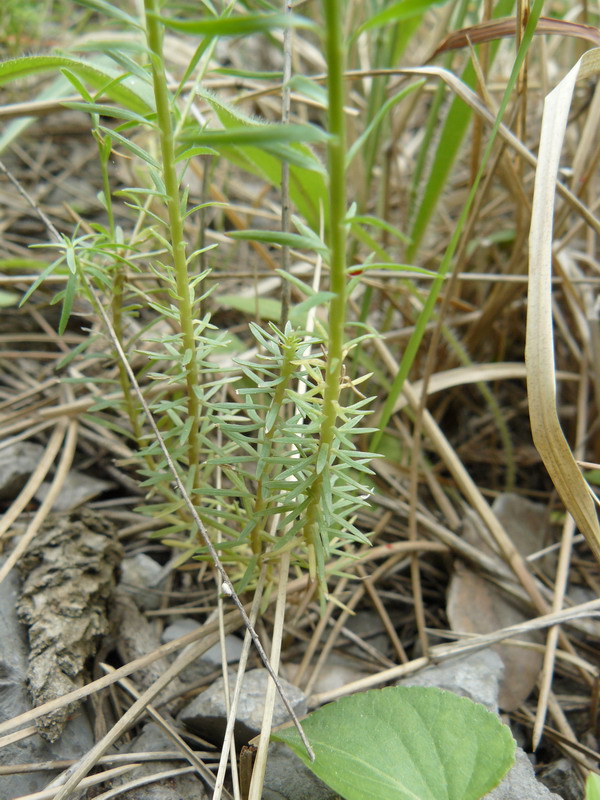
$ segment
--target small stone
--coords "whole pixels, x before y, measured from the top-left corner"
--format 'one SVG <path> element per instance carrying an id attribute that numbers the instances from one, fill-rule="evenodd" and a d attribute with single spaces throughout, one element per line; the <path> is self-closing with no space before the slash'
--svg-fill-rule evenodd
<path id="1" fill-rule="evenodd" d="M 537 774 L 538 780 L 542 782 L 549 790 L 559 793 L 566 800 L 580 800 L 583 791 L 575 769 L 568 759 L 561 758 L 556 761 L 543 767 Z"/>
<path id="2" fill-rule="evenodd" d="M 114 484 L 85 474 L 76 470 L 71 470 L 63 484 L 61 491 L 53 504 L 52 509 L 54 513 L 70 511 L 89 502 L 114 486 Z M 49 491 L 51 486 L 50 482 L 44 482 L 37 491 L 35 497 L 38 502 L 42 503 Z"/>
<path id="3" fill-rule="evenodd" d="M 496 788 L 486 795 L 482 800 L 526 800 L 562 800 L 559 795 L 554 794 L 543 784 L 536 779 L 533 767 L 526 753 L 519 747 L 516 752 L 516 758 L 515 763 L 503 780 Z"/>
<path id="4" fill-rule="evenodd" d="M 269 746 L 262 800 L 333 800 L 338 797 L 337 793 L 320 780 L 301 760 L 289 747 L 282 743 L 272 742 Z"/>
<path id="5" fill-rule="evenodd" d="M 207 740 L 219 744 L 223 741 L 227 720 L 223 678 L 219 678 L 208 689 L 197 696 L 178 716 L 178 720 Z M 237 713 L 235 729 L 236 745 L 244 744 L 260 732 L 264 708 L 264 699 L 269 678 L 267 669 L 262 668 L 248 671 L 244 677 Z M 307 703 L 305 695 L 297 688 L 284 679 L 279 678 L 288 700 L 297 716 L 304 716 L 307 712 Z M 290 716 L 278 694 L 275 701 L 272 726 L 277 726 L 289 721 Z"/>
<path id="6" fill-rule="evenodd" d="M 356 660 L 343 654 L 331 653 L 327 658 L 320 671 L 313 685 L 312 690 L 316 694 L 331 692 L 347 684 L 361 679 L 367 677 L 370 673 L 360 670 L 357 666 Z"/>
<path id="7" fill-rule="evenodd" d="M 189 683 L 194 683 L 203 679 L 221 667 L 222 660 L 220 643 L 216 643 L 191 664 L 184 669 L 179 676 L 182 681 Z M 198 629 L 200 625 L 195 619 L 183 617 L 177 619 L 163 630 L 161 640 L 163 644 L 173 641 Z M 238 663 L 243 647 L 243 643 L 238 637 L 230 634 L 225 637 L 225 647 L 227 664 Z"/>
<path id="8" fill-rule="evenodd" d="M 44 447 L 28 442 L 21 442 L 4 449 L 0 461 L 0 500 L 12 500 L 22 489 L 32 473 L 39 464 L 44 452 Z"/>
<path id="9" fill-rule="evenodd" d="M 449 660 L 437 666 L 426 669 L 399 682 L 402 686 L 431 686 L 447 690 L 468 698 L 483 705 L 492 712 L 498 713 L 498 704 L 499 684 L 504 671 L 502 659 L 495 651 L 487 649 L 461 657 Z"/>
<path id="10" fill-rule="evenodd" d="M 120 588 L 132 596 L 139 608 L 143 610 L 155 610 L 159 608 L 161 599 L 160 590 L 164 585 L 163 568 L 153 559 L 145 554 L 141 553 L 135 556 L 123 559 L 121 566 L 121 575 Z"/>

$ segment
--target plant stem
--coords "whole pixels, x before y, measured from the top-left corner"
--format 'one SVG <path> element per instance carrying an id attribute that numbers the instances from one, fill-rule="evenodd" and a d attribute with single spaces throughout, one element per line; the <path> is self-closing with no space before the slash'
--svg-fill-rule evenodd
<path id="1" fill-rule="evenodd" d="M 162 177 L 165 185 L 173 263 L 175 274 L 180 322 L 182 334 L 181 355 L 185 364 L 187 391 L 187 416 L 193 420 L 189 434 L 187 455 L 188 468 L 194 475 L 193 485 L 197 488 L 199 481 L 199 426 L 200 406 L 197 394 L 198 372 L 194 331 L 194 294 L 189 285 L 186 250 L 181 209 L 179 179 L 176 167 L 173 128 L 170 103 L 162 51 L 162 40 L 163 28 L 158 18 L 159 10 L 158 0 L 144 0 L 147 42 L 149 47 L 162 161 Z"/>
<path id="2" fill-rule="evenodd" d="M 344 57 L 342 0 L 324 0 L 323 5 L 325 20 L 325 47 L 328 75 L 328 127 L 331 137 L 328 144 L 329 201 L 330 289 L 334 295 L 329 304 L 327 356 L 323 402 L 323 417 L 320 429 L 320 448 L 326 449 L 326 457 L 319 459 L 318 474 L 309 491 L 310 500 L 306 514 L 305 538 L 309 554 L 310 569 L 313 577 L 316 568 L 322 579 L 323 565 L 323 553 L 318 544 L 317 504 L 321 502 L 323 487 L 323 474 L 331 461 L 331 449 L 334 439 L 339 403 L 345 325 L 346 299 L 346 192 L 344 93 Z"/>
<path id="3" fill-rule="evenodd" d="M 346 194 L 344 92 L 344 49 L 342 32 L 343 18 L 341 0 L 326 0 L 323 4 L 326 24 L 326 55 L 328 71 L 328 125 L 331 136 L 328 146 L 329 193 L 330 209 L 330 289 L 334 294 L 329 307 L 329 334 L 324 403 L 324 419 L 321 429 L 321 445 L 330 446 L 333 440 L 340 389 L 345 323 L 346 297 Z"/>

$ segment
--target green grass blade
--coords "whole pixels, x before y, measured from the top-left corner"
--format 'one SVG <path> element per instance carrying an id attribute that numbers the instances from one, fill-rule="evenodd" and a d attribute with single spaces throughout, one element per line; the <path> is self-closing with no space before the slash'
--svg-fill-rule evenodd
<path id="1" fill-rule="evenodd" d="M 55 55 L 45 55 L 43 56 L 31 56 L 13 59 L 0 63 L 0 85 L 35 74 L 57 71 L 61 69 L 68 69 L 98 91 L 105 91 L 110 98 L 126 107 L 141 114 L 145 114 L 152 110 L 151 96 L 147 86 L 142 85 L 140 81 L 127 80 L 127 76 L 105 67 L 101 68 L 88 62 L 70 57 Z"/>
<path id="2" fill-rule="evenodd" d="M 158 17 L 166 28 L 189 34 L 215 37 L 242 36 L 290 27 L 315 30 L 316 26 L 311 20 L 297 15 L 275 14 L 250 14 L 242 16 L 210 18 L 189 21 L 165 17 Z"/>
<path id="3" fill-rule="evenodd" d="M 431 319 L 437 299 L 449 270 L 473 201 L 490 155 L 501 122 L 515 87 L 519 72 L 529 48 L 543 4 L 543 0 L 535 0 L 524 33 L 503 97 L 497 116 L 481 161 L 480 167 L 458 221 L 454 233 L 442 260 L 439 270 L 416 324 L 415 329 L 408 343 L 398 372 L 395 377 L 381 414 L 378 431 L 371 440 L 370 449 L 376 450 L 401 392 L 424 335 L 427 323 Z"/>
<path id="4" fill-rule="evenodd" d="M 438 147 L 430 167 L 423 194 L 416 213 L 410 232 L 412 242 L 407 251 L 407 260 L 413 260 L 433 215 L 457 156 L 472 117 L 472 110 L 456 97 L 452 102 L 441 132 Z M 471 87 L 475 87 L 476 77 L 474 66 L 469 62 L 461 77 L 463 83 Z M 508 15 L 513 5 L 513 0 L 500 0 L 494 11 L 494 18 Z M 441 95 L 430 115 L 429 129 L 431 133 L 439 127 L 438 107 L 441 103 Z M 490 60 L 493 60 L 498 47 L 497 43 L 492 43 L 490 50 Z M 431 138 L 426 136 L 426 146 Z M 430 160 L 426 154 L 425 159 Z"/>

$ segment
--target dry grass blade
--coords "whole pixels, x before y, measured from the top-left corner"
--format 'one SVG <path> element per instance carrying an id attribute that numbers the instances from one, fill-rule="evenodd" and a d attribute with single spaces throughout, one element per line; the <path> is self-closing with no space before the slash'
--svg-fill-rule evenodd
<path id="1" fill-rule="evenodd" d="M 480 364 L 464 367 L 459 367 L 434 374 L 429 381 L 427 388 L 427 395 L 431 395 L 451 388 L 469 384 L 487 381 L 509 380 L 519 378 L 525 378 L 527 374 L 526 365 L 517 362 L 511 363 L 502 363 Z M 560 380 L 569 380 L 576 381 L 580 379 L 576 372 L 571 373 L 562 371 L 556 374 Z M 394 407 L 394 414 L 408 405 L 408 399 L 401 395 Z M 423 389 L 422 380 L 414 381 L 413 388 L 416 394 L 420 395 Z"/>
<path id="2" fill-rule="evenodd" d="M 151 717 L 159 726 L 173 741 L 180 749 L 197 773 L 205 779 L 209 785 L 214 787 L 215 779 L 211 771 L 197 755 L 181 737 L 173 727 L 150 703 L 146 708 Z M 135 688 L 132 683 L 125 678 L 121 678 L 119 682 L 123 687 L 135 700 L 139 699 L 139 693 Z M 113 668 L 103 662 L 100 666 L 108 673 L 116 671 Z M 223 791 L 226 800 L 233 800 L 228 791 Z"/>
<path id="3" fill-rule="evenodd" d="M 551 298 L 551 276 L 553 221 L 556 176 L 573 92 L 577 80 L 595 73 L 600 69 L 600 48 L 587 52 L 562 81 L 547 97 L 545 102 L 536 175 L 530 234 L 529 279 L 526 356 L 529 409 L 533 439 L 548 472 L 567 509 L 572 515 L 598 561 L 600 561 L 600 528 L 591 492 L 582 475 L 564 435 L 558 417 L 556 401 Z"/>
<path id="4" fill-rule="evenodd" d="M 3 538 L 39 489 L 55 461 L 66 432 L 66 422 L 62 422 L 55 427 L 46 447 L 44 454 L 25 486 L 9 507 L 0 520 L 0 539 Z M 9 571 L 5 570 L 0 573 L 0 583 Z"/>
<path id="5" fill-rule="evenodd" d="M 448 35 L 438 47 L 431 58 L 450 50 L 466 47 L 469 43 L 480 44 L 503 38 L 515 37 L 517 33 L 517 17 L 501 19 L 488 21 L 456 31 Z M 559 19 L 540 17 L 535 31 L 535 35 L 558 35 L 571 37 L 590 42 L 596 46 L 600 46 L 600 30 L 596 27 Z"/>
<path id="6" fill-rule="evenodd" d="M 77 441 L 78 422 L 74 420 L 64 424 L 64 428 L 59 423 L 57 436 L 62 439 L 63 432 L 66 428 L 64 446 L 58 466 L 49 491 L 23 535 L 14 549 L 4 563 L 0 572 L 0 582 L 4 579 L 30 544 L 36 534 L 50 513 L 53 505 L 60 492 L 70 470 L 75 452 Z"/>
<path id="7" fill-rule="evenodd" d="M 176 768 L 163 771 L 129 781 L 128 783 L 107 791 L 97 796 L 96 800 L 110 800 L 120 795 L 128 793 L 138 788 L 160 782 L 164 782 L 171 781 L 173 778 L 192 773 L 192 767 L 185 767 L 183 768 Z"/>
<path id="8" fill-rule="evenodd" d="M 418 657 L 409 662 L 377 673 L 330 691 L 314 695 L 309 698 L 309 707 L 315 707 L 355 692 L 382 685 L 389 681 L 396 680 L 418 671 L 434 663 L 488 647 L 494 644 L 533 630 L 541 630 L 559 624 L 588 617 L 597 616 L 600 612 L 600 600 L 597 599 L 571 608 L 543 615 L 528 621 L 507 627 L 488 634 L 477 635 L 457 643 L 437 645 L 430 648 L 430 658 Z M 598 677 L 598 669 L 595 665 L 587 664 L 587 668 L 594 677 Z"/>
<path id="9" fill-rule="evenodd" d="M 80 787 L 84 790 L 103 782 L 122 775 L 134 769 L 139 764 L 135 763 L 128 765 L 122 766 L 107 770 L 86 778 L 81 782 Z M 16 800 L 52 800 L 57 795 L 59 787 L 55 786 L 35 793 L 22 796 Z"/>

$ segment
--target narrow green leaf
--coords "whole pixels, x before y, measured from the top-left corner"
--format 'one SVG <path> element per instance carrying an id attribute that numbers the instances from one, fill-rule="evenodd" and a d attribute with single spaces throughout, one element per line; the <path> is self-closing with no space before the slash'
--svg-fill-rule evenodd
<path id="1" fill-rule="evenodd" d="M 472 111 L 460 98 L 454 97 L 439 136 L 439 144 L 432 161 L 430 152 L 425 153 L 425 157 L 430 163 L 429 175 L 424 183 L 424 192 L 412 226 L 410 237 L 412 241 L 407 251 L 407 258 L 412 259 L 416 253 L 433 215 L 447 182 L 448 176 L 453 166 L 471 119 Z M 494 9 L 493 18 L 509 15 L 514 5 L 512 0 L 499 0 Z M 476 75 L 474 67 L 469 62 L 460 79 L 467 85 L 473 88 L 476 84 Z M 490 62 L 492 62 L 499 45 L 493 41 L 490 45 Z M 431 122 L 436 131 L 439 127 L 439 120 L 436 115 Z M 512 75 L 506 91 L 511 94 L 514 86 Z"/>
<path id="2" fill-rule="evenodd" d="M 197 146 L 188 148 L 179 153 L 176 159 L 177 164 L 178 163 L 196 156 L 217 156 L 219 155 L 218 151 L 213 148 L 204 146 Z"/>
<path id="3" fill-rule="evenodd" d="M 223 307 L 235 309 L 253 317 L 258 313 L 259 318 L 265 320 L 278 321 L 281 316 L 281 303 L 275 299 L 260 297 L 245 297 L 238 295 L 221 295 L 215 297 L 215 302 Z"/>
<path id="4" fill-rule="evenodd" d="M 325 142 L 329 139 L 327 133 L 314 125 L 267 123 L 258 125 L 237 127 L 220 130 L 199 130 L 195 132 L 183 132 L 179 138 L 180 142 L 209 146 L 228 145 L 244 146 L 248 145 L 263 146 L 293 142 Z"/>
<path id="5" fill-rule="evenodd" d="M 107 2 L 106 0 L 78 0 L 79 4 L 92 9 L 99 11 L 102 15 L 116 19 L 127 27 L 137 28 L 143 30 L 142 26 L 139 19 L 125 12 L 114 3 Z"/>
<path id="6" fill-rule="evenodd" d="M 73 274 L 69 277 L 64 293 L 62 303 L 61 315 L 58 328 L 59 336 L 64 333 L 70 317 L 78 283 L 77 275 Z"/>
<path id="7" fill-rule="evenodd" d="M 291 143 L 287 145 L 278 145 L 292 152 L 292 156 L 287 159 L 290 164 L 290 197 L 299 214 L 303 217 L 314 231 L 319 231 L 322 213 L 325 218 L 325 226 L 328 222 L 327 174 L 319 158 L 313 153 L 308 144 L 300 143 Z M 233 164 L 270 183 L 278 188 L 281 182 L 281 158 L 273 152 L 250 146 L 242 148 L 226 145 L 219 147 L 221 156 L 230 160 Z M 198 93 L 212 107 L 224 128 L 231 129 L 241 126 L 256 127 L 258 123 L 235 107 L 223 101 L 212 93 L 200 89 Z M 293 155 L 302 156 L 302 163 L 297 163 Z"/>
<path id="8" fill-rule="evenodd" d="M 381 27 L 417 16 L 422 14 L 434 6 L 440 6 L 445 4 L 449 0 L 401 0 L 391 5 L 384 5 L 384 9 L 378 13 L 373 15 L 354 32 L 352 39 L 353 41 L 364 32 L 370 30 Z"/>
<path id="9" fill-rule="evenodd" d="M 310 20 L 299 15 L 269 14 L 262 13 L 227 17 L 207 18 L 192 20 L 182 20 L 173 18 L 159 17 L 163 25 L 167 28 L 189 34 L 218 37 L 233 36 L 242 36 L 255 33 L 266 32 L 271 30 L 292 27 L 300 29 L 316 29 L 315 24 Z"/>
<path id="10" fill-rule="evenodd" d="M 123 146 L 132 153 L 144 161 L 157 170 L 160 170 L 160 164 L 144 149 L 116 131 L 99 125 L 99 129 L 116 142 Z"/>
<path id="11" fill-rule="evenodd" d="M 22 306 L 34 292 L 43 282 L 46 278 L 54 272 L 59 270 L 59 267 L 64 263 L 64 256 L 61 257 L 47 266 L 35 280 L 23 296 L 20 302 L 20 306 Z"/>
<path id="12" fill-rule="evenodd" d="M 70 102 L 63 104 L 68 108 L 79 110 L 92 114 L 94 113 L 99 115 L 126 120 L 140 124 L 145 125 L 151 124 L 147 117 L 130 110 L 116 106 L 111 106 L 104 104 L 92 102 Z"/>
<path id="13" fill-rule="evenodd" d="M 250 240 L 263 242 L 301 249 L 308 249 L 319 253 L 325 257 L 328 255 L 328 248 L 315 236 L 309 237 L 294 233 L 290 233 L 279 231 L 267 231 L 259 229 L 255 230 L 249 229 L 250 230 L 234 231 L 228 232 L 228 237 L 237 240 Z"/>
<path id="14" fill-rule="evenodd" d="M 405 233 L 385 220 L 372 215 L 355 215 L 348 218 L 348 221 L 352 227 L 356 224 L 364 224 L 385 231 L 404 243 L 409 243 L 410 239 Z"/>
<path id="15" fill-rule="evenodd" d="M 327 93 L 325 89 L 321 84 L 314 80 L 302 75 L 295 75 L 290 80 L 287 85 L 292 92 L 301 94 L 313 100 L 321 105 L 325 108 L 327 107 Z"/>
<path id="16" fill-rule="evenodd" d="M 8 60 L 0 63 L 0 85 L 34 74 L 57 71 L 63 68 L 69 70 L 97 90 L 106 90 L 106 94 L 113 100 L 121 104 L 125 107 L 144 114 L 153 109 L 148 89 L 148 85 L 144 86 L 141 81 L 126 77 L 116 71 L 105 67 L 100 68 L 85 61 L 58 55 L 48 55 L 46 56 L 30 56 Z M 115 82 L 119 77 L 125 77 L 123 81 Z"/>
<path id="17" fill-rule="evenodd" d="M 373 270 L 387 270 L 393 272 L 407 272 L 421 274 L 431 277 L 436 277 L 437 273 L 427 269 L 408 264 L 384 262 L 368 262 L 368 263 L 352 265 L 348 267 L 347 272 L 352 275 L 358 273 L 367 272 Z"/>

